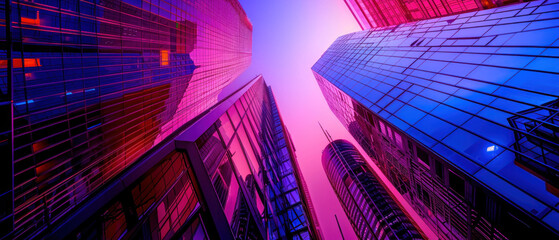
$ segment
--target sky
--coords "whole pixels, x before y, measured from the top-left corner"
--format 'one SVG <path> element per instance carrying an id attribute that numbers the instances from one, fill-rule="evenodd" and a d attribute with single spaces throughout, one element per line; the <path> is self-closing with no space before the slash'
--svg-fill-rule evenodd
<path id="1" fill-rule="evenodd" d="M 343 0 L 239 0 L 253 25 L 253 53 L 251 66 L 237 81 L 244 82 L 261 73 L 268 84 L 272 87 L 282 117 L 293 139 L 299 164 L 305 177 L 322 232 L 326 239 L 341 239 L 334 215 L 338 216 L 345 239 L 357 239 L 345 214 L 324 172 L 321 161 L 322 151 L 328 142 L 318 124 L 319 121 L 334 139 L 347 139 L 358 146 L 351 136 L 332 113 L 325 101 L 310 68 L 336 38 L 344 34 L 361 30 Z"/>

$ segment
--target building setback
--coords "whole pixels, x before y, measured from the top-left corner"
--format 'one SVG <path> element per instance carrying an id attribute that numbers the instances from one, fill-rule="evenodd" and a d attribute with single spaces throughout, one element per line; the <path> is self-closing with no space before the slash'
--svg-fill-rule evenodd
<path id="1" fill-rule="evenodd" d="M 373 171 L 359 152 L 352 144 L 345 140 L 338 139 L 328 144 L 324 150 L 322 156 L 322 163 L 327 176 L 338 197 L 340 203 L 349 219 L 356 234 L 360 239 L 424 239 L 420 233 L 392 198 L 384 187 L 377 179 Z"/>
<path id="2" fill-rule="evenodd" d="M 515 3 L 526 2 L 522 0 L 344 0 L 350 10 L 362 29 L 368 29 L 376 27 L 382 27 L 394 25 L 421 20 L 434 18 L 474 11 L 493 8 Z"/>
<path id="3" fill-rule="evenodd" d="M 559 4 L 554 1 L 535 1 L 358 32 L 339 37 L 312 68 L 314 74 L 331 109 L 399 191 L 442 239 L 501 239 L 526 237 L 557 238 L 559 231 L 559 180 L 558 101 L 559 97 L 557 40 L 559 36 L 559 22 L 555 17 Z"/>

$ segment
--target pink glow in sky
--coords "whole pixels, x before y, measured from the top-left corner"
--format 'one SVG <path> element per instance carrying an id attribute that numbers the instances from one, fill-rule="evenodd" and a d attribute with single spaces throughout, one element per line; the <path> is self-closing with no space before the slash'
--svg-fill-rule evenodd
<path id="1" fill-rule="evenodd" d="M 357 239 L 355 234 L 324 172 L 321 162 L 322 151 L 328 142 L 318 124 L 319 121 L 334 139 L 348 139 L 366 156 L 361 148 L 333 114 L 327 105 L 312 73 L 311 67 L 336 38 L 344 34 L 361 30 L 343 0 L 295 0 L 271 1 L 239 0 L 253 24 L 253 50 L 252 65 L 238 80 L 238 84 L 232 84 L 233 88 L 251 79 L 258 74 L 262 74 L 267 83 L 272 86 L 282 117 L 293 138 L 299 163 L 308 186 L 323 235 L 327 239 L 342 239 L 334 215 L 338 216 L 345 239 Z"/>
<path id="2" fill-rule="evenodd" d="M 327 141 L 318 124 L 319 121 L 329 131 L 333 138 L 342 138 L 350 140 L 357 145 L 351 136 L 330 111 L 312 74 L 311 67 L 336 38 L 344 34 L 361 30 L 342 0 L 276 0 L 272 1 L 240 0 L 241 3 L 253 25 L 253 49 L 252 66 L 238 80 L 247 80 L 256 75 L 261 73 L 268 84 L 271 85 L 278 103 L 279 110 L 293 138 L 299 163 L 307 183 L 323 235 L 327 239 L 341 239 L 334 215 L 338 215 L 345 239 L 357 239 L 345 214 L 324 172 L 321 162 L 321 155 Z"/>

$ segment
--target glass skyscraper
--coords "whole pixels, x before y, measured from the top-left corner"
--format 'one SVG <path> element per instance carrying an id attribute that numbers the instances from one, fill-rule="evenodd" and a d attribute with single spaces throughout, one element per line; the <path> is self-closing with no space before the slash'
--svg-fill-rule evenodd
<path id="1" fill-rule="evenodd" d="M 38 236 L 50 230 L 96 193 L 144 156 L 183 126 L 217 103 L 217 94 L 250 64 L 251 52 L 252 26 L 237 0 L 180 1 L 112 0 L 79 1 L 67 0 L 18 0 L 2 2 L 0 8 L 3 16 L 0 33 L 0 99 L 1 113 L 5 116 L 0 133 L 0 145 L 4 156 L 0 168 L 2 178 L 0 224 L 0 237 L 23 238 Z"/>
<path id="2" fill-rule="evenodd" d="M 91 198 L 87 199 L 73 214 L 66 218 L 45 236 L 50 239 L 122 239 L 303 239 L 320 239 L 320 232 L 309 196 L 304 192 L 305 184 L 300 175 L 291 143 L 278 111 L 271 89 L 267 87 L 263 78 L 258 76 L 216 104 L 168 141 L 161 143 Z"/>
<path id="3" fill-rule="evenodd" d="M 544 239 L 557 239 L 559 232 L 559 135 L 558 114 L 559 84 L 558 55 L 559 22 L 556 18 L 559 5 L 556 1 L 535 1 L 363 31 L 341 36 L 330 47 L 312 68 L 316 78 L 331 109 L 399 191 L 442 239 L 504 239 L 528 237 Z"/>
<path id="4" fill-rule="evenodd" d="M 373 171 L 359 152 L 352 144 L 345 140 L 338 139 L 328 144 L 324 150 L 322 156 L 322 163 L 327 176 L 338 197 L 343 208 L 350 221 L 357 236 L 361 239 L 423 239 L 423 237 L 399 206 L 392 198 L 386 189 L 377 179 Z"/>
<path id="5" fill-rule="evenodd" d="M 358 22 L 362 29 L 369 29 L 375 27 L 382 27 L 415 21 L 479 10 L 487 9 L 501 6 L 513 3 L 526 2 L 522 0 L 344 0 L 349 9 Z"/>

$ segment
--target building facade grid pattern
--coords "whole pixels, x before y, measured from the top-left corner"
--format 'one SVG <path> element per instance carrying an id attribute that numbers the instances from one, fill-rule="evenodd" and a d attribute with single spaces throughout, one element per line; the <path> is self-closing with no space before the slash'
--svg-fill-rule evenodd
<path id="1" fill-rule="evenodd" d="M 2 126 L 13 125 L 11 129 L 2 129 L 2 149 L 12 153 L 11 160 L 4 162 L 2 175 L 11 175 L 9 182 L 0 194 L 2 203 L 14 202 L 10 210 L 3 211 L 1 216 L 2 234 L 12 233 L 14 237 L 33 236 L 64 216 L 87 197 L 180 127 L 216 103 L 218 92 L 250 65 L 252 26 L 238 2 L 233 0 L 191 1 L 172 1 L 112 0 L 92 1 L 38 0 L 34 1 L 14 1 L 1 4 L 2 14 L 0 38 L 3 47 L 0 51 L 0 87 L 3 114 L 11 115 L 11 121 Z"/>
<path id="2" fill-rule="evenodd" d="M 427 0 L 345 0 L 346 4 L 358 22 L 362 29 L 368 29 L 376 27 L 383 27 L 421 20 L 463 13 L 473 11 L 493 8 L 515 3 L 524 2 L 517 0 Z"/>
<path id="3" fill-rule="evenodd" d="M 384 186 L 380 184 L 373 172 L 357 149 L 352 144 L 345 140 L 335 140 L 328 144 L 324 150 L 322 156 L 322 161 L 324 169 L 331 184 L 335 191 L 342 206 L 348 217 L 357 236 L 361 239 L 423 239 L 421 235 L 416 228 L 388 193 Z"/>
<path id="4" fill-rule="evenodd" d="M 557 219 L 559 198 L 557 192 L 557 125 L 558 73 L 554 63 L 558 60 L 556 52 L 559 21 L 556 10 L 559 6 L 558 1 L 535 1 L 485 10 L 358 32 L 340 37 L 312 68 L 330 106 L 347 127 L 353 122 L 362 129 L 367 127 L 354 116 L 359 108 L 372 113 L 371 117 L 376 124 L 369 124 L 368 128 L 374 128 L 402 150 L 408 150 L 404 140 L 409 138 L 420 145 L 411 150 L 415 156 L 422 151 L 431 151 L 434 156 L 448 162 L 458 173 L 495 193 L 554 231 L 558 231 Z M 404 161 L 398 178 L 414 181 L 412 167 Z M 426 159 L 427 170 L 437 168 Z M 473 195 L 466 195 L 466 201 L 473 202 Z M 416 195 L 424 189 L 413 189 Z M 448 180 L 443 180 L 443 184 L 449 184 Z"/>

